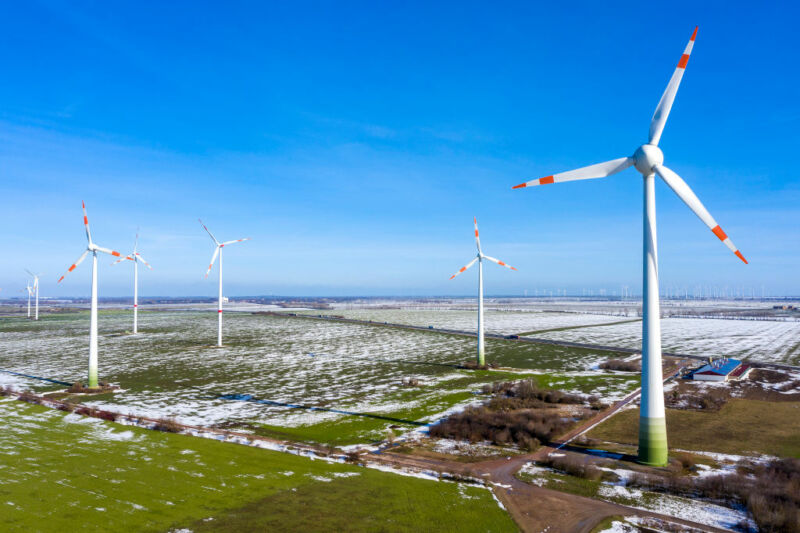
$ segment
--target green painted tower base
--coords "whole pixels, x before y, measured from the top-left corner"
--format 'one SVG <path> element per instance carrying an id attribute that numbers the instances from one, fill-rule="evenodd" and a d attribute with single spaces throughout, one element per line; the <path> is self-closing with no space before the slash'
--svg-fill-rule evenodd
<path id="1" fill-rule="evenodd" d="M 666 425 L 665 418 L 656 418 L 640 417 L 639 428 L 639 437 L 638 462 L 650 466 L 665 466 L 668 462 L 668 451 Z"/>

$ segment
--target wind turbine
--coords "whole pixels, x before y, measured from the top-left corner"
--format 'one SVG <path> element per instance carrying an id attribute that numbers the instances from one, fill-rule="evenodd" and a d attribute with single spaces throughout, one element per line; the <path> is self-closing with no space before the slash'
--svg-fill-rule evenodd
<path id="1" fill-rule="evenodd" d="M 663 164 L 664 158 L 658 144 L 691 53 L 697 32 L 696 27 L 659 102 L 650 123 L 648 142 L 639 147 L 632 156 L 622 158 L 532 180 L 514 187 L 519 188 L 578 180 L 607 177 L 633 165 L 644 177 L 643 242 L 643 319 L 642 356 L 642 389 L 640 409 L 638 461 L 650 465 L 663 465 L 667 463 L 668 453 L 662 375 L 660 314 L 658 280 L 656 220 L 654 177 L 657 173 L 677 195 L 740 260 L 748 262 L 717 223 L 683 179 Z"/>
<path id="2" fill-rule="evenodd" d="M 27 283 L 26 284 L 26 288 L 28 296 L 27 309 L 27 318 L 30 319 L 31 317 L 31 298 L 33 294 L 33 290 L 29 282 Z"/>
<path id="3" fill-rule="evenodd" d="M 221 243 L 217 240 L 206 226 L 202 222 L 199 218 L 198 220 L 214 242 L 216 247 L 205 276 L 207 278 L 216 260 L 217 256 L 219 256 L 219 271 L 218 269 L 219 279 L 218 306 L 218 341 L 217 346 L 222 348 L 222 310 L 223 300 L 222 277 L 222 249 L 226 246 L 231 244 L 249 240 L 249 238 L 238 239 Z"/>
<path id="4" fill-rule="evenodd" d="M 501 266 L 515 270 L 517 269 L 495 258 L 486 255 L 482 253 L 479 236 L 477 221 L 474 217 L 475 234 L 475 238 L 477 249 L 477 256 L 470 262 L 459 270 L 449 278 L 451 280 L 474 265 L 477 260 L 478 264 L 478 336 L 477 359 L 478 365 L 482 366 L 485 365 L 484 326 L 483 293 L 483 272 L 482 263 L 483 259 L 487 259 Z"/>
<path id="5" fill-rule="evenodd" d="M 133 334 L 138 334 L 138 263 L 141 262 L 147 267 L 152 270 L 152 268 L 137 251 L 138 243 L 138 231 L 137 231 L 134 248 L 132 253 L 123 257 L 112 263 L 112 266 L 126 260 L 134 261 L 134 291 L 133 314 Z"/>
<path id="6" fill-rule="evenodd" d="M 30 303 L 31 289 L 35 294 L 35 315 L 34 320 L 38 321 L 39 315 L 39 278 L 41 274 L 35 274 L 26 269 L 24 270 L 34 278 L 34 284 L 32 288 L 28 288 L 29 293 L 28 312 L 28 316 L 30 319 Z"/>
<path id="7" fill-rule="evenodd" d="M 83 214 L 83 220 L 88 244 L 86 249 L 81 255 L 76 262 L 69 267 L 67 272 L 59 278 L 58 283 L 59 283 L 82 262 L 91 251 L 92 255 L 92 274 L 91 297 L 90 324 L 89 367 L 88 376 L 88 388 L 96 388 L 98 385 L 98 360 L 97 303 L 97 253 L 102 252 L 116 257 L 120 257 L 120 253 L 106 248 L 100 247 L 93 243 L 85 207 L 85 203 L 82 202 Z"/>

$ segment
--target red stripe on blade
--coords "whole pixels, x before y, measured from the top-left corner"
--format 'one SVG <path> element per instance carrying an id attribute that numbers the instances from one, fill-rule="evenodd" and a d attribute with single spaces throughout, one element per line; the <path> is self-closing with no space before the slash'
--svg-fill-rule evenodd
<path id="1" fill-rule="evenodd" d="M 683 54 L 677 66 L 677 68 L 681 69 L 685 69 L 688 63 L 689 57 L 691 57 L 687 54 Z"/>
<path id="2" fill-rule="evenodd" d="M 749 264 L 748 262 L 741 253 L 741 252 L 737 250 L 735 253 L 735 255 L 741 259 L 745 264 Z"/>
<path id="3" fill-rule="evenodd" d="M 512 189 L 516 189 L 523 188 L 527 187 L 527 183 L 523 183 L 512 187 Z"/>
<path id="4" fill-rule="evenodd" d="M 698 26 L 696 26 L 692 35 L 690 39 L 692 41 L 694 41 L 695 40 L 698 29 Z"/>
<path id="5" fill-rule="evenodd" d="M 539 184 L 541 185 L 550 184 L 554 183 L 554 178 L 552 175 L 539 179 Z"/>
<path id="6" fill-rule="evenodd" d="M 727 235 L 725 233 L 718 224 L 717 226 L 712 229 L 712 232 L 723 242 L 726 238 L 727 240 Z"/>

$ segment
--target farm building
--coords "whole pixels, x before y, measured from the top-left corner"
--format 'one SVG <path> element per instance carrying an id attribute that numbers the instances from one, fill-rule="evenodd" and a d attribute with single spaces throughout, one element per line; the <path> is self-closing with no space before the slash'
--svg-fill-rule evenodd
<path id="1" fill-rule="evenodd" d="M 749 365 L 743 364 L 742 361 L 735 359 L 721 358 L 712 361 L 694 370 L 685 376 L 686 378 L 701 381 L 724 381 L 742 379 L 746 377 L 752 369 Z"/>

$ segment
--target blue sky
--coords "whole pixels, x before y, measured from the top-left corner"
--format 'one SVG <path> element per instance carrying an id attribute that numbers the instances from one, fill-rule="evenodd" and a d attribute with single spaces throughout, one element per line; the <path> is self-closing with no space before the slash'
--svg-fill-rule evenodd
<path id="1" fill-rule="evenodd" d="M 488 294 L 520 294 L 544 288 L 641 287 L 641 177 L 632 169 L 611 178 L 514 191 L 510 187 L 528 179 L 631 154 L 646 138 L 650 118 L 695 24 L 701 29 L 661 143 L 666 163 L 688 182 L 752 264 L 741 264 L 662 183 L 657 184 L 661 285 L 751 287 L 772 294 L 800 294 L 800 187 L 795 166 L 799 135 L 797 5 L 723 2 L 653 3 L 403 3 L 300 2 L 227 4 L 122 2 L 31 2 L 4 6 L 0 24 L 0 180 L 5 251 L 0 260 L 0 285 L 6 298 L 25 285 L 24 267 L 44 272 L 42 295 L 88 295 L 90 269 L 87 262 L 57 287 L 55 281 L 85 247 L 79 203 L 85 199 L 96 242 L 127 252 L 140 225 L 142 253 L 156 268 L 140 277 L 144 295 L 214 295 L 215 283 L 202 277 L 214 247 L 196 220 L 201 216 L 220 239 L 253 238 L 227 250 L 225 266 L 227 295 L 473 295 L 476 274 L 447 278 L 474 255 L 470 221 L 477 215 L 486 252 L 520 268 L 516 273 L 487 264 L 486 289 Z M 101 297 L 130 294 L 130 265 L 111 266 L 103 259 L 100 272 Z"/>

